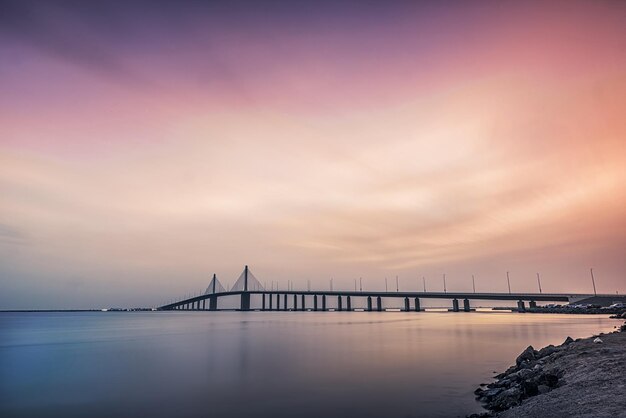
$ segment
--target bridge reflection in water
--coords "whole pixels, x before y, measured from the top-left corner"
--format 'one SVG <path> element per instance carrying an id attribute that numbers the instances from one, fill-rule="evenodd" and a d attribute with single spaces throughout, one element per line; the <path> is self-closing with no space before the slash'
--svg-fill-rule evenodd
<path id="1" fill-rule="evenodd" d="M 517 301 L 517 312 L 526 312 L 526 302 L 529 302 L 529 308 L 535 308 L 538 301 L 547 302 L 564 302 L 569 303 L 583 300 L 595 296 L 588 294 L 507 293 L 421 292 L 408 292 L 344 291 L 309 290 L 305 291 L 287 290 L 266 290 L 252 274 L 247 266 L 230 290 L 226 290 L 214 275 L 204 294 L 167 304 L 157 308 L 162 310 L 218 311 L 218 299 L 230 296 L 240 296 L 240 311 L 260 310 L 265 311 L 327 311 L 332 309 L 336 311 L 354 311 L 353 302 L 355 298 L 366 298 L 367 303 L 365 311 L 384 311 L 383 298 L 404 298 L 404 303 L 401 310 L 418 312 L 422 311 L 419 299 L 442 299 L 451 300 L 451 312 L 472 311 L 470 300 Z M 261 295 L 261 306 L 251 307 L 251 295 Z M 306 306 L 306 296 L 312 299 L 312 306 Z M 335 308 L 329 308 L 332 299 L 336 300 Z M 463 300 L 463 307 L 459 306 L 459 300 Z M 291 307 L 289 301 L 292 297 Z"/>

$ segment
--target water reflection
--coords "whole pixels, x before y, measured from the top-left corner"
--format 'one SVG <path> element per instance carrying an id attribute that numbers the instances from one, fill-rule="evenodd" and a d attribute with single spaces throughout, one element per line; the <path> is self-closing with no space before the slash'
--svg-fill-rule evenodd
<path id="1" fill-rule="evenodd" d="M 83 416 L 176 416 L 197 417 L 209 415 L 223 417 L 383 417 L 460 416 L 480 409 L 473 401 L 472 391 L 477 384 L 490 378 L 492 370 L 503 370 L 528 343 L 537 346 L 560 342 L 568 335 L 578 337 L 612 329 L 614 323 L 609 319 L 591 316 L 540 315 L 484 312 L 470 313 L 344 313 L 281 312 L 253 313 L 221 312 L 168 312 L 164 313 L 43 313 L 0 314 L 0 416 L 30 417 Z"/>

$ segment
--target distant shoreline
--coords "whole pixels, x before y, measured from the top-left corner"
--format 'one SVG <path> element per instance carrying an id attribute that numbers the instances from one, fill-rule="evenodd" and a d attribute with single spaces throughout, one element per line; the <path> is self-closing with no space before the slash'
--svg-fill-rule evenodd
<path id="1" fill-rule="evenodd" d="M 154 308 L 105 308 L 101 309 L 14 309 L 4 310 L 0 309 L 0 313 L 24 313 L 81 312 L 100 312 L 104 313 L 113 312 L 186 312 L 212 312 L 208 310 L 185 310 L 181 311 L 171 310 L 161 310 Z M 523 313 L 548 314 L 557 314 L 578 315 L 582 314 L 589 315 L 604 315 L 619 314 L 623 312 L 623 309 L 611 310 L 592 309 L 586 310 L 558 309 L 536 308 L 538 309 L 527 310 Z M 517 309 L 513 307 L 478 307 L 478 309 L 484 309 L 479 312 L 509 312 L 516 313 Z M 424 308 L 421 313 L 432 312 L 444 312 L 443 308 Z M 215 312 L 235 312 L 240 310 L 233 307 L 233 309 L 220 309 Z M 386 312 L 405 312 L 401 310 L 389 310 Z M 355 310 L 355 312 L 366 312 L 363 310 Z M 255 310 L 253 311 L 264 312 L 261 310 Z M 286 311 L 279 312 L 289 312 L 293 309 Z M 266 312 L 275 312 L 269 310 Z"/>

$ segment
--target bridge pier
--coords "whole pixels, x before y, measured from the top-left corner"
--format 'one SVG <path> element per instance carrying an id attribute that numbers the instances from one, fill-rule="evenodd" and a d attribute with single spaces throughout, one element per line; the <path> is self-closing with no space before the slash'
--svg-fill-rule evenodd
<path id="1" fill-rule="evenodd" d="M 535 309 L 537 308 L 537 304 L 536 301 L 530 301 L 529 304 L 529 308 L 531 309 Z"/>
<path id="2" fill-rule="evenodd" d="M 297 299 L 297 295 L 294 294 L 293 297 L 293 309 L 295 312 L 298 308 L 296 307 L 298 306 Z"/>
<path id="3" fill-rule="evenodd" d="M 206 299 L 203 299 L 202 302 L 202 310 L 206 310 Z"/>
<path id="4" fill-rule="evenodd" d="M 373 297 L 369 296 L 367 298 L 367 311 L 370 312 L 372 311 L 372 298 Z"/>
<path id="5" fill-rule="evenodd" d="M 305 311 L 306 310 L 305 301 L 305 296 L 304 293 L 301 297 L 302 311 Z"/>
<path id="6" fill-rule="evenodd" d="M 346 309 L 347 311 L 351 311 L 352 310 L 351 305 L 351 297 L 349 296 L 347 296 L 346 305 Z"/>
<path id="7" fill-rule="evenodd" d="M 471 312 L 470 303 L 469 299 L 465 298 L 464 301 L 464 311 L 467 312 Z"/>
<path id="8" fill-rule="evenodd" d="M 243 311 L 249 311 L 250 309 L 250 294 L 246 292 L 245 292 L 241 294 L 241 299 L 240 310 Z"/>
<path id="9" fill-rule="evenodd" d="M 405 297 L 404 302 L 404 310 L 405 312 L 409 312 L 410 310 L 409 298 L 407 297 Z"/>
<path id="10" fill-rule="evenodd" d="M 318 299 L 317 295 L 314 295 L 313 298 L 313 309 L 314 311 L 318 311 Z"/>
<path id="11" fill-rule="evenodd" d="M 279 311 L 280 311 L 280 294 L 278 294 L 276 295 L 277 299 L 276 310 Z"/>
<path id="12" fill-rule="evenodd" d="M 377 298 L 377 311 L 380 312 L 382 311 L 382 299 L 379 295 Z"/>
<path id="13" fill-rule="evenodd" d="M 283 310 L 286 311 L 288 310 L 288 296 L 286 293 L 284 296 L 284 306 Z"/>
<path id="14" fill-rule="evenodd" d="M 524 301 L 523 300 L 519 300 L 517 303 L 518 307 L 518 312 L 522 313 L 526 312 L 525 305 Z"/>
<path id="15" fill-rule="evenodd" d="M 420 303 L 420 301 L 418 297 L 415 297 L 415 311 L 418 312 L 421 310 Z"/>
<path id="16" fill-rule="evenodd" d="M 341 296 L 338 296 L 338 300 L 337 311 L 342 311 L 342 300 Z"/>
<path id="17" fill-rule="evenodd" d="M 326 305 L 326 295 L 322 295 L 322 311 L 326 311 L 327 310 Z"/>
<path id="18" fill-rule="evenodd" d="M 262 309 L 260 310 L 265 311 L 266 309 L 266 295 L 264 292 L 262 295 Z"/>
<path id="19" fill-rule="evenodd" d="M 453 299 L 453 309 L 452 307 L 453 312 L 459 312 L 459 304 L 458 299 Z"/>
<path id="20" fill-rule="evenodd" d="M 217 309 L 217 297 L 212 297 L 210 298 L 209 299 L 209 310 L 212 311 L 216 311 Z"/>

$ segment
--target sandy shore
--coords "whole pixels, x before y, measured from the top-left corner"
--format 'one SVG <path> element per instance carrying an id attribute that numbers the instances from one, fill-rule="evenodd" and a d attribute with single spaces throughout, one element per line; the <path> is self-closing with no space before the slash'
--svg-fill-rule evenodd
<path id="1" fill-rule="evenodd" d="M 573 341 L 569 340 L 559 346 L 548 346 L 538 351 L 529 346 L 516 360 L 516 365 L 500 375 L 496 382 L 477 390 L 476 394 L 492 413 L 481 415 L 504 418 L 559 417 L 626 417 L 626 331 L 599 335 L 601 342 L 594 342 L 597 336 Z"/>

